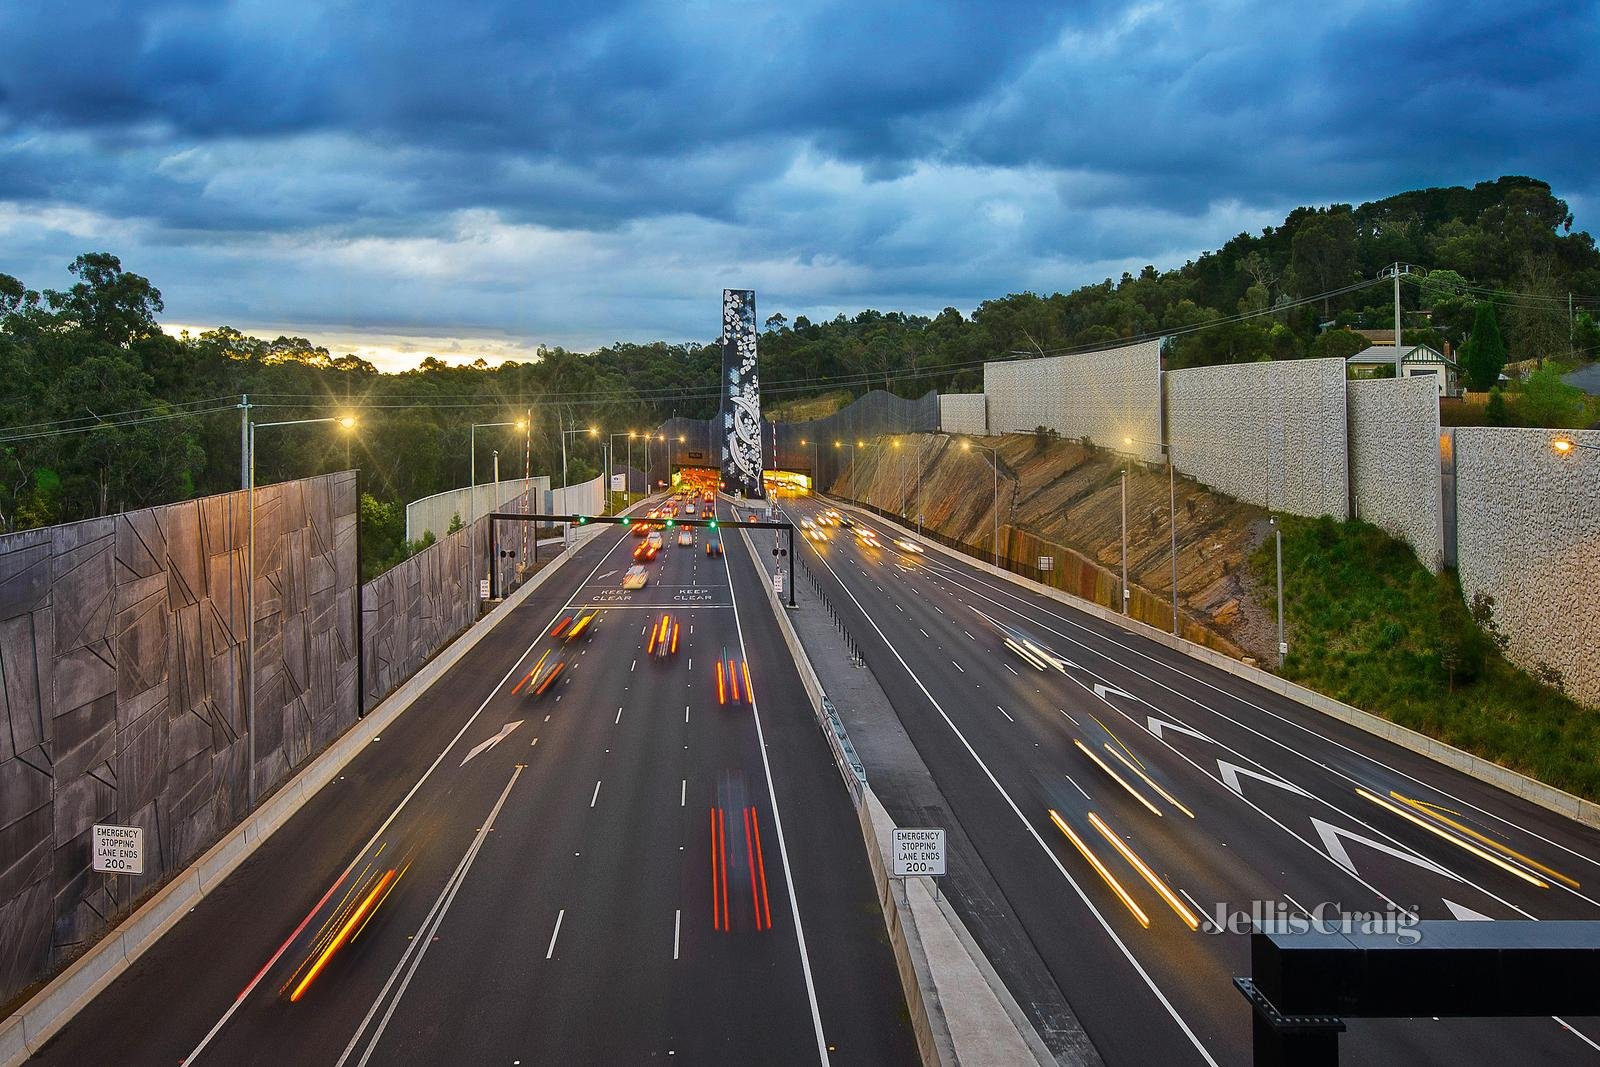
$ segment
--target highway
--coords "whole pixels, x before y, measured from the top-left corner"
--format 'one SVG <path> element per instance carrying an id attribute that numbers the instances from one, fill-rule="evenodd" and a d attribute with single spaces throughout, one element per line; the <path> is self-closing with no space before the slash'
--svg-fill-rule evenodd
<path id="1" fill-rule="evenodd" d="M 41 1063 L 381 1064 L 686 1062 L 913 1063 L 917 1051 L 853 810 L 742 545 L 708 557 L 703 529 L 689 548 L 668 543 L 639 591 L 619 588 L 637 540 L 620 527 L 601 531 L 139 961 L 110 986 L 34 1058 Z"/>
<path id="2" fill-rule="evenodd" d="M 878 531 L 878 548 L 860 542 L 854 530 L 828 526 L 822 543 L 807 539 L 800 554 L 856 638 L 914 745 L 1067 1001 L 1108 1063 L 1240 1063 L 1250 1059 L 1250 1011 L 1229 978 L 1249 974 L 1248 922 L 1319 911 L 1433 919 L 1600 919 L 1600 844 L 1596 832 L 1150 641 L 927 547 L 920 553 L 899 548 L 886 521 L 857 512 L 856 521 Z M 1597 1020 L 1356 1020 L 1340 1041 L 1346 1062 L 1600 1062 Z M 803 496 L 782 501 L 792 518 L 819 520 L 828 501 Z M 995 958 L 996 969 L 1011 986 L 1005 958 Z"/>

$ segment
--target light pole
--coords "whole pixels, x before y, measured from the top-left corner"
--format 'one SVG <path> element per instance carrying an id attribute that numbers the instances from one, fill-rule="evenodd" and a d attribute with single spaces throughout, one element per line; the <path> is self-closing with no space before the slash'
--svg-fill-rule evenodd
<path id="1" fill-rule="evenodd" d="M 247 558 L 248 588 L 247 592 L 246 693 L 247 769 L 247 806 L 253 810 L 256 800 L 255 692 L 256 686 L 255 651 L 256 589 L 257 585 L 254 518 L 256 487 L 255 469 L 256 433 L 258 429 L 324 423 L 337 423 L 346 431 L 353 430 L 357 423 L 352 415 L 248 424 L 247 476 L 247 509 L 248 513 Z M 360 614 L 359 578 L 357 574 L 356 611 Z M 360 502 L 358 498 L 358 519 Z"/>
<path id="2" fill-rule="evenodd" d="M 673 452 L 672 448 L 674 440 L 678 443 L 686 443 L 686 437 L 680 434 L 674 439 L 668 437 L 668 447 L 667 488 L 670 490 L 672 486 L 671 477 L 673 465 Z"/>
<path id="3" fill-rule="evenodd" d="M 635 431 L 630 430 L 623 432 L 613 433 L 608 436 L 608 454 L 614 457 L 615 445 L 615 438 L 626 436 L 629 440 L 628 450 L 629 460 L 628 465 L 631 470 L 631 456 L 632 440 L 636 435 Z M 607 493 L 606 500 L 610 505 L 612 488 L 609 468 L 608 470 Z M 624 500 L 628 499 L 626 488 L 624 494 Z M 631 476 L 628 476 L 628 484 L 631 484 Z"/>
<path id="4" fill-rule="evenodd" d="M 1284 635 L 1283 567 L 1282 561 L 1281 528 L 1274 517 L 1270 517 L 1268 522 L 1273 528 L 1275 540 L 1277 579 L 1277 616 L 1278 662 L 1280 671 L 1283 667 L 1288 648 Z"/>
<path id="5" fill-rule="evenodd" d="M 1127 482 L 1128 471 L 1126 464 L 1120 473 L 1121 525 L 1121 609 L 1124 614 L 1128 613 L 1130 595 L 1128 585 L 1127 568 Z"/>
<path id="6" fill-rule="evenodd" d="M 1172 631 L 1175 637 L 1179 634 L 1178 578 L 1178 564 L 1176 530 L 1175 495 L 1175 473 L 1169 450 L 1164 446 L 1158 445 L 1166 454 L 1169 477 L 1169 521 L 1170 553 L 1172 576 Z M 1124 533 L 1124 584 L 1126 588 L 1126 502 L 1124 485 L 1123 521 Z M 1136 442 L 1136 438 L 1124 437 L 1124 445 L 1130 447 Z M 1138 440 L 1139 444 L 1152 444 L 1153 442 Z"/>
<path id="7" fill-rule="evenodd" d="M 525 420 L 520 419 L 471 425 L 469 431 L 469 443 L 470 461 L 469 516 L 467 525 L 472 525 L 475 520 L 476 479 L 475 472 L 476 451 L 475 446 L 475 431 L 479 428 L 513 426 L 520 431 L 525 430 L 528 424 Z M 496 482 L 498 482 L 498 475 L 496 471 Z"/>
<path id="8" fill-rule="evenodd" d="M 990 453 L 993 457 L 994 485 L 994 499 L 993 503 L 994 525 L 994 560 L 996 568 L 1000 566 L 1000 549 L 998 511 L 998 481 L 999 467 L 998 450 L 993 447 L 980 444 L 974 446 Z M 970 439 L 965 439 L 962 444 L 963 450 L 970 450 L 974 445 Z"/>
<path id="9" fill-rule="evenodd" d="M 923 525 L 924 503 L 923 490 L 924 468 L 923 461 L 925 447 L 937 439 L 938 434 L 930 434 L 927 438 L 919 443 L 917 451 L 917 474 L 916 497 L 918 510 L 917 521 L 917 529 L 919 535 L 923 534 Z"/>

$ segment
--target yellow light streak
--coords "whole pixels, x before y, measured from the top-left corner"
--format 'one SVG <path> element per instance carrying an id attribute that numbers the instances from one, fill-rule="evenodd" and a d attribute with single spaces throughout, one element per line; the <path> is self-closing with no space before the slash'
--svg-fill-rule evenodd
<path id="1" fill-rule="evenodd" d="M 1060 832 L 1065 835 L 1125 905 L 1143 927 L 1149 928 L 1149 918 L 1137 903 L 1087 845 L 1066 823 L 1056 811 L 1050 809 L 1049 816 Z"/>
<path id="2" fill-rule="evenodd" d="M 315 963 L 290 996 L 290 1002 L 297 1002 L 309 986 L 320 973 L 334 953 L 349 938 L 350 934 L 372 908 L 377 897 L 381 895 L 395 877 L 397 873 L 392 869 L 385 873 L 357 909 L 346 922 L 332 942 L 326 947 Z"/>
<path id="3" fill-rule="evenodd" d="M 1074 738 L 1074 744 L 1093 761 L 1108 775 L 1119 784 L 1132 796 L 1159 818 L 1163 813 L 1152 804 L 1112 767 L 1079 740 Z"/>
<path id="4" fill-rule="evenodd" d="M 1505 861 L 1470 842 L 1460 838 L 1406 810 L 1399 807 L 1363 788 L 1356 788 L 1357 794 L 1446 841 L 1453 844 L 1530 883 L 1539 888 L 1548 888 L 1548 883 Z"/>
<path id="5" fill-rule="evenodd" d="M 1404 796 L 1391 790 L 1390 797 L 1419 810 L 1425 815 L 1443 823 L 1455 830 L 1528 866 L 1574 889 L 1581 887 L 1579 882 L 1463 824 L 1440 813 L 1438 806 Z"/>
<path id="6" fill-rule="evenodd" d="M 1193 812 L 1176 799 L 1146 773 L 1131 762 L 1120 752 L 1109 743 L 1105 742 L 1104 747 L 1162 797 L 1179 810 L 1192 819 L 1196 817 Z"/>
<path id="7" fill-rule="evenodd" d="M 1192 931 L 1199 928 L 1199 919 L 1194 913 L 1137 854 L 1112 831 L 1096 813 L 1090 812 L 1088 816 L 1090 822 L 1123 857 L 1152 887 Z"/>

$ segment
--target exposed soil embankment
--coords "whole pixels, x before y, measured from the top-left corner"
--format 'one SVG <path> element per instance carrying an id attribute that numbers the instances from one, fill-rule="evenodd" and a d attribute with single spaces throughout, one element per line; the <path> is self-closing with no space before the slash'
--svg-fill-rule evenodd
<path id="1" fill-rule="evenodd" d="M 1123 470 L 1127 470 L 1127 520 L 1130 614 L 1154 626 L 1171 627 L 1172 556 L 1168 469 L 1132 463 L 1111 452 L 1074 442 L 1022 434 L 984 439 L 999 455 L 999 525 L 1002 556 L 1028 567 L 1037 567 L 1040 555 L 1052 557 L 1051 569 L 1034 575 L 1044 582 L 1113 607 L 1120 592 Z M 1267 513 L 1179 476 L 1175 481 L 1179 604 L 1184 635 L 1230 653 L 1270 663 L 1275 640 L 1273 590 L 1262 590 L 1259 597 L 1246 559 L 1268 532 Z M 940 434 L 885 437 L 857 450 L 853 475 L 848 463 L 828 492 L 860 500 L 915 521 L 920 507 L 925 526 L 986 552 L 994 546 L 995 467 L 991 453 L 977 447 L 963 450 L 958 439 Z"/>

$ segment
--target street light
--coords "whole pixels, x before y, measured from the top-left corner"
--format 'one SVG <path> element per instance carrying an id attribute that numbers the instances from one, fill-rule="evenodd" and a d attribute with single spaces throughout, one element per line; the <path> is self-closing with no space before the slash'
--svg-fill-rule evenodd
<path id="1" fill-rule="evenodd" d="M 1172 631 L 1175 637 L 1179 634 L 1178 578 L 1178 564 L 1176 534 L 1175 491 L 1175 474 L 1169 448 L 1158 444 L 1166 455 L 1169 478 L 1169 519 L 1170 551 L 1172 574 Z M 1124 607 L 1128 598 L 1126 572 L 1127 541 L 1126 526 L 1126 467 L 1123 473 L 1124 478 L 1123 493 L 1123 561 Z M 1134 438 L 1124 436 L 1124 445 L 1130 448 L 1136 443 Z M 1154 444 L 1140 439 L 1139 444 Z"/>
<path id="2" fill-rule="evenodd" d="M 1550 447 L 1559 455 L 1567 455 L 1578 449 L 1600 451 L 1600 445 L 1590 444 L 1563 437 L 1558 437 L 1551 440 Z"/>
<path id="3" fill-rule="evenodd" d="M 520 431 L 527 430 L 528 423 L 524 418 L 490 423 L 472 424 L 469 429 L 469 449 L 470 455 L 469 466 L 470 476 L 468 525 L 475 523 L 475 490 L 476 486 L 475 469 L 476 454 L 475 445 L 475 432 L 477 428 L 512 426 Z"/>
<path id="4" fill-rule="evenodd" d="M 248 514 L 247 553 L 248 588 L 247 592 L 246 703 L 247 756 L 247 804 L 250 809 L 254 808 L 256 799 L 255 718 L 255 693 L 256 685 L 255 652 L 256 588 L 257 583 L 254 520 L 256 485 L 255 469 L 256 433 L 258 429 L 324 423 L 336 423 L 346 431 L 353 430 L 358 423 L 354 416 L 345 415 L 261 423 L 249 422 L 247 438 L 247 508 Z M 356 609 L 359 620 L 360 607 L 358 594 Z"/>
<path id="5" fill-rule="evenodd" d="M 633 438 L 637 436 L 636 431 L 631 430 L 609 434 L 608 441 L 609 455 L 614 456 L 614 443 L 616 438 L 625 436 L 629 439 L 628 450 L 628 468 L 632 469 L 632 460 L 631 451 Z M 611 472 L 608 467 L 607 478 L 607 492 L 606 499 L 609 505 L 611 491 Z M 624 489 L 624 498 L 626 502 L 628 489 Z M 631 487 L 631 474 L 627 480 Z"/>
<path id="6" fill-rule="evenodd" d="M 999 463 L 998 451 L 994 447 L 978 444 L 978 448 L 988 452 L 993 456 L 994 484 L 994 500 L 993 504 L 994 522 L 994 560 L 996 568 L 1000 566 L 1000 551 L 998 513 L 998 485 Z M 969 451 L 973 446 L 973 442 L 969 439 L 965 439 L 962 444 L 963 451 Z"/>

